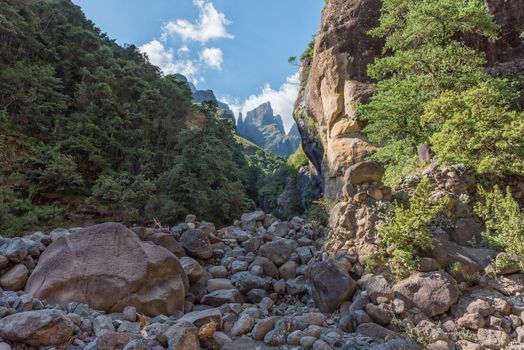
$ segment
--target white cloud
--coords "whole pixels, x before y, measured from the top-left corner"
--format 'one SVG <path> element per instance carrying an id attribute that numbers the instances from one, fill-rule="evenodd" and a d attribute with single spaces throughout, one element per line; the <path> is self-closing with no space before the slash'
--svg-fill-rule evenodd
<path id="1" fill-rule="evenodd" d="M 220 70 L 223 62 L 223 53 L 221 49 L 219 48 L 205 48 L 200 54 L 200 58 L 205 64 L 214 69 Z"/>
<path id="2" fill-rule="evenodd" d="M 226 18 L 224 13 L 217 11 L 212 2 L 205 0 L 194 0 L 193 2 L 199 9 L 199 17 L 195 24 L 183 19 L 176 19 L 178 20 L 168 22 L 163 28 L 165 32 L 170 35 L 177 35 L 186 41 L 190 40 L 205 43 L 210 40 L 223 38 L 232 39 L 235 37 L 227 32 L 226 26 L 232 23 Z"/>
<path id="3" fill-rule="evenodd" d="M 245 118 L 246 113 L 254 109 L 260 105 L 269 101 L 271 104 L 275 114 L 278 114 L 282 116 L 283 121 L 286 131 L 288 133 L 294 122 L 293 115 L 294 104 L 299 92 L 299 74 L 298 72 L 287 78 L 285 83 L 277 90 L 272 89 L 270 85 L 266 84 L 260 94 L 249 96 L 240 109 Z"/>
<path id="4" fill-rule="evenodd" d="M 188 46 L 185 45 L 183 46 L 182 47 L 178 49 L 178 53 L 186 53 L 190 52 L 190 48 L 189 50 Z"/>
<path id="5" fill-rule="evenodd" d="M 159 40 L 154 40 L 138 48 L 141 52 L 146 53 L 151 64 L 158 66 L 165 75 L 178 73 L 184 75 L 191 81 L 195 83 L 203 81 L 199 74 L 200 72 L 199 67 L 190 60 L 185 60 L 175 59 L 175 57 L 173 49 L 167 49 Z"/>

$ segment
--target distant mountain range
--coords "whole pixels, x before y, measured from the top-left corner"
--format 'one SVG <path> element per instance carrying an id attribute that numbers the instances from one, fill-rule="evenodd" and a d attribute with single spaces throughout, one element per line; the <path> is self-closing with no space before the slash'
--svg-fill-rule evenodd
<path id="1" fill-rule="evenodd" d="M 197 90 L 193 83 L 189 82 L 186 77 L 180 74 L 175 74 L 176 78 L 187 83 L 192 92 L 192 98 L 194 103 L 215 102 L 222 113 L 221 118 L 233 121 L 231 122 L 236 126 L 237 134 L 242 137 L 252 142 L 265 151 L 274 153 L 287 158 L 297 150 L 301 139 L 297 125 L 294 123 L 290 131 L 287 135 L 283 125 L 282 117 L 274 114 L 271 104 L 268 102 L 261 105 L 253 110 L 248 112 L 245 119 L 240 115 L 237 124 L 234 114 L 226 103 L 217 100 L 216 96 L 212 90 Z"/>
<path id="2" fill-rule="evenodd" d="M 237 125 L 237 134 L 250 140 L 265 150 L 286 157 L 294 153 L 297 149 L 300 143 L 300 134 L 295 123 L 287 135 L 283 125 L 282 117 L 279 115 L 275 115 L 269 101 L 252 110 L 247 113 L 245 119 L 240 114 Z"/>

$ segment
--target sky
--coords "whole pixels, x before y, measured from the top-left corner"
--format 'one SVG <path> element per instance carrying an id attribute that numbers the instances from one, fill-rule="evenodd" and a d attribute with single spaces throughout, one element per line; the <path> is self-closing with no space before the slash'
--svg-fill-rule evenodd
<path id="1" fill-rule="evenodd" d="M 238 112 L 246 112 L 269 100 L 275 112 L 283 117 L 286 130 L 290 128 L 293 122 L 292 116 L 293 104 L 298 94 L 298 67 L 287 62 L 289 56 L 300 56 L 318 29 L 325 0 L 104 0 L 73 0 L 97 26 L 120 44 L 134 44 L 149 56 L 150 61 L 161 68 L 164 74 L 180 73 L 185 75 L 200 89 L 212 89 L 220 100 L 229 104 L 238 116 Z"/>

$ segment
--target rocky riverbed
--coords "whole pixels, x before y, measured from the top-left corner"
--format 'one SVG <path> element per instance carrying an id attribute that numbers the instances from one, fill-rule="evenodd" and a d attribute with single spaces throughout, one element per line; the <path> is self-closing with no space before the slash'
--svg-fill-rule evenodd
<path id="1" fill-rule="evenodd" d="M 477 286 L 465 290 L 445 271 L 436 271 L 416 274 L 396 284 L 380 274 L 369 274 L 357 255 L 346 253 L 329 256 L 324 249 L 325 239 L 322 231 L 298 218 L 285 223 L 262 211 L 245 214 L 232 226 L 217 230 L 212 223 L 199 222 L 190 214 L 185 222 L 170 228 L 125 227 L 113 222 L 85 228 L 57 229 L 47 234 L 36 232 L 22 238 L 0 239 L 0 349 L 178 349 L 418 349 L 524 349 L 524 301 L 518 293 L 504 294 L 490 287 L 484 278 Z M 522 274 L 506 277 L 515 286 Z"/>

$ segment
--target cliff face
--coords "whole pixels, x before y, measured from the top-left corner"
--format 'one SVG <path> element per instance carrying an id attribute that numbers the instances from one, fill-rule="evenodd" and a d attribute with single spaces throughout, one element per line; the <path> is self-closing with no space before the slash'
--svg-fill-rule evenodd
<path id="1" fill-rule="evenodd" d="M 371 37 L 366 33 L 379 23 L 381 0 L 330 0 L 324 12 L 320 28 L 315 42 L 313 60 L 305 60 L 302 72 L 302 89 L 295 107 L 295 117 L 302 136 L 302 142 L 304 150 L 323 178 L 325 192 L 328 197 L 335 198 L 341 193 L 344 171 L 351 165 L 362 160 L 373 148 L 361 131 L 363 126 L 359 120 L 356 108 L 357 104 L 366 100 L 372 93 L 366 67 L 382 52 L 383 40 Z M 524 31 L 524 3 L 520 0 L 489 0 L 488 5 L 501 29 L 501 38 L 495 42 L 489 42 L 473 37 L 464 38 L 469 44 L 486 52 L 490 65 L 496 67 L 521 66 L 524 60 L 524 46 L 518 35 Z"/>
<path id="2" fill-rule="evenodd" d="M 296 136 L 296 131 L 291 130 L 289 135 L 286 134 L 281 116 L 274 114 L 271 104 L 268 102 L 263 104 L 251 111 L 249 111 L 244 119 L 240 116 L 237 126 L 237 131 L 239 135 L 250 140 L 265 150 L 287 157 L 295 152 L 300 142 L 300 136 Z"/>

